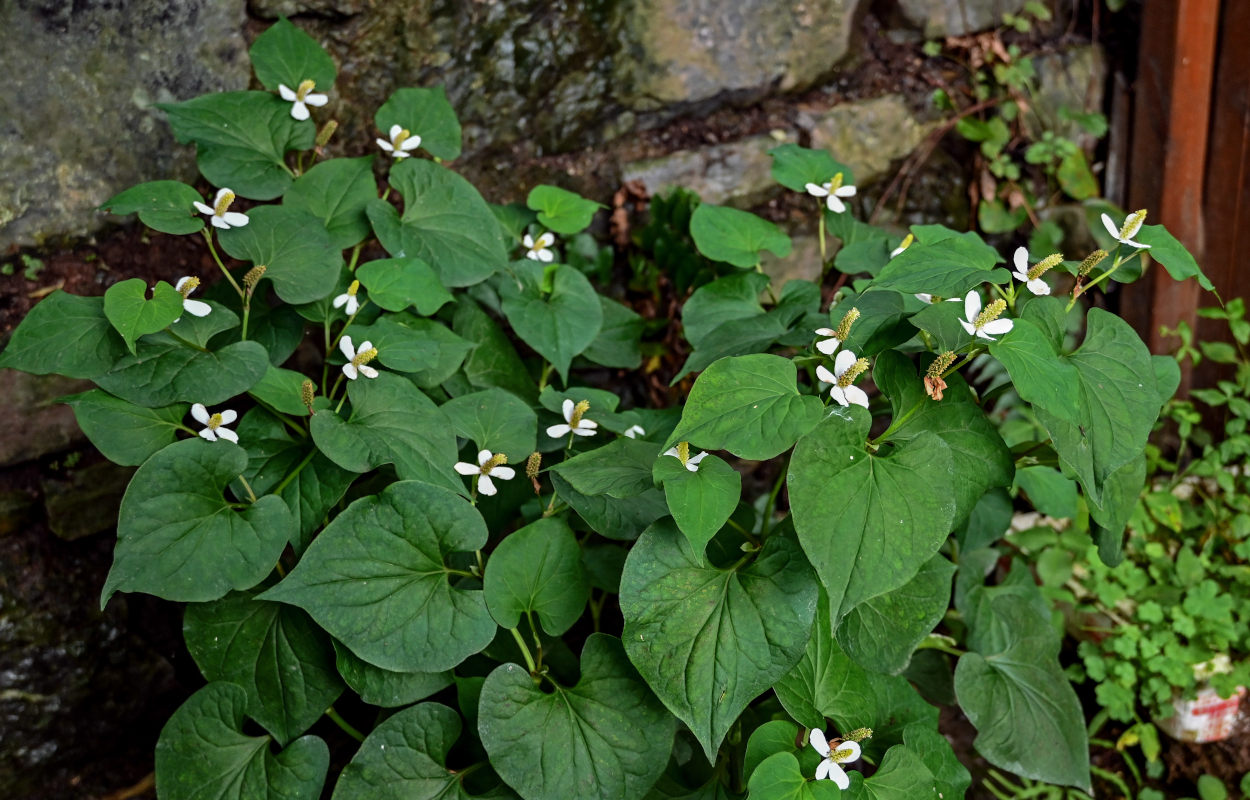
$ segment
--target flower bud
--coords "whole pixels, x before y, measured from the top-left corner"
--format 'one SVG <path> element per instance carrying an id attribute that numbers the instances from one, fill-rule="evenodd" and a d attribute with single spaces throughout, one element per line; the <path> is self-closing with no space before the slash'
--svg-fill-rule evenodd
<path id="1" fill-rule="evenodd" d="M 264 275 L 267 270 L 267 266 L 262 264 L 255 266 L 246 273 L 243 278 L 243 284 L 245 289 L 249 295 L 254 292 L 255 287 Z"/>
<path id="2" fill-rule="evenodd" d="M 1078 277 L 1085 277 L 1089 275 L 1093 268 L 1109 255 L 1105 250 L 1098 249 L 1086 257 L 1082 262 L 1078 270 Z"/>
<path id="3" fill-rule="evenodd" d="M 316 137 L 315 143 L 317 147 L 324 147 L 331 139 L 338 127 L 338 122 L 335 120 L 330 120 L 321 128 Z"/>

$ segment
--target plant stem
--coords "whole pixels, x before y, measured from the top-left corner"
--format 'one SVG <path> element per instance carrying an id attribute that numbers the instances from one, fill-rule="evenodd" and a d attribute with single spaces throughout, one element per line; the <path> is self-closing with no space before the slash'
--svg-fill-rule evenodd
<path id="1" fill-rule="evenodd" d="M 526 662 L 526 664 L 531 674 L 537 673 L 537 667 L 528 647 L 518 629 L 514 627 L 509 630 L 519 647 Z"/>
<path id="2" fill-rule="evenodd" d="M 325 715 L 346 733 L 353 738 L 360 742 L 364 741 L 364 735 L 340 716 L 332 705 L 325 711 Z"/>
<path id="3" fill-rule="evenodd" d="M 358 261 L 359 256 L 363 246 L 364 242 L 362 241 L 355 246 L 352 252 L 349 264 L 349 272 L 354 272 Z"/>
<path id="4" fill-rule="evenodd" d="M 243 475 L 239 474 L 238 479 L 246 490 L 251 503 L 255 504 L 257 502 L 257 498 L 250 485 Z"/>
<path id="5" fill-rule="evenodd" d="M 786 460 L 776 479 L 768 497 L 764 511 L 763 518 L 761 522 L 761 536 L 767 536 L 770 530 L 778 496 L 788 474 L 789 458 L 787 455 Z"/>
<path id="6" fill-rule="evenodd" d="M 542 366 L 538 388 L 540 392 L 547 387 L 548 381 L 553 367 L 549 362 L 544 359 Z"/>
<path id="7" fill-rule="evenodd" d="M 250 298 L 246 298 L 244 303 L 241 327 L 241 341 L 245 341 L 247 338 L 247 334 L 250 312 Z"/>
<path id="8" fill-rule="evenodd" d="M 223 274 L 242 299 L 245 295 L 243 290 L 238 284 L 225 266 L 214 245 L 212 235 L 207 228 L 201 230 L 213 258 Z"/>
<path id="9" fill-rule="evenodd" d="M 271 492 L 273 494 L 280 494 L 299 474 L 302 469 L 311 461 L 318 451 L 313 448 L 308 454 Z"/>
<path id="10" fill-rule="evenodd" d="M 826 265 L 827 255 L 824 212 L 823 204 L 820 198 L 816 198 L 818 211 L 818 233 L 821 261 L 821 273 L 823 279 L 827 269 Z"/>

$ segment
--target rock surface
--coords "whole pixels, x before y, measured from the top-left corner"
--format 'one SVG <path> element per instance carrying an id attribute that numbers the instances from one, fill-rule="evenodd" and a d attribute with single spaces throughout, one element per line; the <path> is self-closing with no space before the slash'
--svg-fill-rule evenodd
<path id="1" fill-rule="evenodd" d="M 811 146 L 827 148 L 834 157 L 852 169 L 857 185 L 872 184 L 888 174 L 893 163 L 911 153 L 921 143 L 934 124 L 920 121 L 912 112 L 900 95 L 886 95 L 881 97 L 836 105 L 825 112 L 801 114 L 799 123 L 810 130 Z"/>
<path id="2" fill-rule="evenodd" d="M 641 181 L 651 196 L 675 187 L 683 187 L 698 193 L 704 202 L 747 208 L 760 203 L 779 189 L 771 174 L 772 159 L 767 152 L 787 141 L 794 141 L 794 135 L 786 136 L 766 136 L 753 137 L 722 145 L 715 145 L 700 149 L 679 151 L 666 156 L 627 164 L 622 171 L 622 181 Z"/>
<path id="3" fill-rule="evenodd" d="M 13 370 L 0 370 L 0 406 L 6 410 L 0 417 L 0 466 L 8 466 L 63 450 L 85 440 L 69 407 L 55 402 L 57 398 L 91 388 L 90 382 L 70 379 L 59 376 L 35 376 Z"/>
<path id="4" fill-rule="evenodd" d="M 923 29 L 926 36 L 934 38 L 946 36 L 956 36 L 1000 25 L 1003 13 L 1018 13 L 1027 0 L 898 0 L 899 8 L 909 22 Z"/>
<path id="5" fill-rule="evenodd" d="M 5 89 L 0 94 L 0 204 L 0 254 L 12 248 L 53 243 L 60 238 L 87 234 L 104 221 L 93 209 L 120 190 L 146 180 L 193 175 L 192 153 L 174 145 L 169 129 L 152 103 L 187 98 L 209 91 L 245 88 L 248 70 L 242 27 L 245 20 L 244 0 L 182 0 L 174 4 L 160 0 L 81 0 L 69 4 L 52 0 L 17 0 L 0 4 L 0 74 L 5 75 Z"/>

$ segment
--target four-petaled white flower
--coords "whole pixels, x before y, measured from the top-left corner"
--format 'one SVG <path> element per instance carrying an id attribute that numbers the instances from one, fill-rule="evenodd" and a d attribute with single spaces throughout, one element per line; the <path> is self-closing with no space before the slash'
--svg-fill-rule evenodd
<path id="1" fill-rule="evenodd" d="M 592 436 L 596 434 L 597 422 L 587 419 L 581 415 L 585 413 L 584 408 L 579 411 L 578 406 L 583 404 L 576 404 L 570 399 L 565 398 L 562 405 L 562 412 L 567 424 L 558 424 L 550 426 L 546 429 L 548 436 L 554 438 L 562 438 L 570 433 L 580 436 Z"/>
<path id="2" fill-rule="evenodd" d="M 813 196 L 826 198 L 826 204 L 829 210 L 835 213 L 843 213 L 847 208 L 841 198 L 847 198 L 855 196 L 857 190 L 854 185 L 841 185 L 841 175 L 839 174 L 834 180 L 818 185 L 814 183 L 807 183 L 805 187 L 808 194 Z"/>
<path id="3" fill-rule="evenodd" d="M 305 80 L 299 84 L 298 89 L 292 90 L 284 84 L 279 84 L 279 93 L 283 100 L 293 103 L 290 114 L 294 119 L 302 121 L 310 118 L 309 105 L 317 107 L 323 106 L 329 101 L 326 94 L 312 92 L 316 82 L 309 80 Z"/>
<path id="4" fill-rule="evenodd" d="M 632 425 L 624 431 L 623 435 L 628 438 L 634 439 L 640 436 L 646 436 L 646 431 L 641 425 L 635 424 Z"/>
<path id="5" fill-rule="evenodd" d="M 1142 210 L 1129 215 L 1126 219 L 1123 227 L 1117 229 L 1112 219 L 1107 213 L 1102 213 L 1101 218 L 1104 226 L 1113 239 L 1124 244 L 1141 249 L 1149 249 L 1150 245 L 1140 243 L 1132 240 L 1140 230 L 1147 214 Z"/>
<path id="6" fill-rule="evenodd" d="M 232 212 L 228 210 L 236 196 L 234 192 L 227 188 L 221 188 L 217 193 L 212 207 L 198 201 L 194 201 L 193 205 L 201 213 L 208 215 L 213 226 L 223 229 L 246 226 L 249 221 L 248 215 L 238 212 Z"/>
<path id="7" fill-rule="evenodd" d="M 697 472 L 699 468 L 699 463 L 709 454 L 705 451 L 689 457 L 684 461 L 683 465 L 689 472 Z M 667 449 L 663 454 L 665 456 L 671 456 L 681 460 L 681 455 L 677 447 Z"/>
<path id="8" fill-rule="evenodd" d="M 239 438 L 236 433 L 225 428 L 224 425 L 233 423 L 237 418 L 237 413 L 229 409 L 210 415 L 203 404 L 197 403 L 191 407 L 191 413 L 194 419 L 207 427 L 199 431 L 199 436 L 209 441 L 216 441 L 218 438 L 237 443 Z"/>
<path id="9" fill-rule="evenodd" d="M 378 378 L 378 371 L 366 364 L 377 356 L 377 350 L 370 341 L 362 342 L 358 348 L 354 347 L 351 337 L 343 336 L 340 340 L 340 350 L 348 361 L 342 368 L 343 374 L 353 381 L 361 374 L 368 378 Z"/>
<path id="10" fill-rule="evenodd" d="M 832 355 L 841 344 L 841 340 L 837 337 L 835 329 L 825 328 L 820 328 L 815 330 L 816 334 L 823 337 L 828 337 L 821 340 L 816 343 L 816 347 L 818 351 L 826 355 Z"/>
<path id="11" fill-rule="evenodd" d="M 835 359 L 834 368 L 832 372 L 822 365 L 817 365 L 816 374 L 820 380 L 832 385 L 830 392 L 830 397 L 843 406 L 854 404 L 867 408 L 869 404 L 867 394 L 861 389 L 851 383 L 866 366 L 850 350 L 841 350 Z"/>
<path id="12" fill-rule="evenodd" d="M 350 316 L 356 314 L 360 306 L 357 295 L 359 288 L 359 281 L 353 280 L 346 292 L 334 298 L 332 304 L 334 308 L 338 308 L 343 307 L 345 312 Z"/>
<path id="13" fill-rule="evenodd" d="M 191 276 L 182 276 L 173 287 L 182 295 L 184 310 L 198 317 L 207 316 L 212 310 L 211 306 L 204 302 L 197 300 L 189 299 L 189 295 L 198 287 L 200 282 L 198 278 Z"/>
<path id="14" fill-rule="evenodd" d="M 841 765 L 860 759 L 861 749 L 857 742 L 847 741 L 839 743 L 836 750 L 832 749 L 823 732 L 818 729 L 812 729 L 809 736 L 810 745 L 824 758 L 816 768 L 815 780 L 830 779 L 842 790 L 849 789 L 850 779 Z"/>
<path id="15" fill-rule="evenodd" d="M 959 321 L 968 334 L 990 341 L 996 341 L 990 334 L 997 335 L 1005 334 L 1013 329 L 1013 321 L 1009 319 L 999 319 L 997 315 L 1002 313 L 1005 302 L 1000 300 L 994 301 L 983 313 L 981 298 L 974 289 L 969 291 L 964 299 L 965 313 L 966 319 Z"/>
<path id="16" fill-rule="evenodd" d="M 487 496 L 496 495 L 497 489 L 491 479 L 510 480 L 515 476 L 515 469 L 504 465 L 507 457 L 493 454 L 490 450 L 483 449 L 478 454 L 478 463 L 458 462 L 454 465 L 455 472 L 467 476 L 477 476 L 477 488 L 480 493 Z"/>
<path id="17" fill-rule="evenodd" d="M 1015 268 L 1013 275 L 1017 280 L 1024 282 L 1029 291 L 1035 295 L 1049 295 L 1051 290 L 1049 285 L 1039 277 L 1033 279 L 1029 278 L 1028 248 L 1022 246 L 1017 248 L 1013 256 Z"/>
<path id="18" fill-rule="evenodd" d="M 535 239 L 530 234 L 525 234 L 523 238 L 523 245 L 527 250 L 525 257 L 529 259 L 548 263 L 554 260 L 554 252 L 550 249 L 556 242 L 555 236 L 550 232 L 545 232 Z"/>
<path id="19" fill-rule="evenodd" d="M 400 125 L 395 123 L 389 130 L 389 141 L 381 138 L 375 138 L 376 142 L 381 149 L 390 153 L 396 159 L 410 157 L 410 151 L 415 150 L 420 146 L 422 139 L 419 135 L 414 135 Z"/>

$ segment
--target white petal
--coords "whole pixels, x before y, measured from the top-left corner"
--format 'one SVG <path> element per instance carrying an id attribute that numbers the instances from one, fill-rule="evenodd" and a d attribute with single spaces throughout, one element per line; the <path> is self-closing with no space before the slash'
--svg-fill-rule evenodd
<path id="1" fill-rule="evenodd" d="M 1148 249 L 1152 246 L 1134 241 L 1125 241 L 1125 243 L 1138 248 L 1143 249 Z"/>
<path id="2" fill-rule="evenodd" d="M 462 475 L 468 476 L 480 474 L 480 466 L 466 462 L 456 462 L 453 467 L 456 472 Z"/>
<path id="3" fill-rule="evenodd" d="M 328 97 L 326 94 L 316 93 L 311 93 L 306 96 L 304 102 L 315 107 L 325 106 L 328 101 Z"/>
<path id="4" fill-rule="evenodd" d="M 852 352 L 848 350 L 843 350 L 835 357 L 834 370 L 834 374 L 840 377 L 857 361 L 856 355 Z"/>
<path id="5" fill-rule="evenodd" d="M 547 435 L 552 438 L 562 438 L 570 433 L 571 427 L 566 424 L 558 424 L 547 427 L 546 431 Z"/>
<path id="6" fill-rule="evenodd" d="M 571 399 L 567 398 L 563 400 L 562 407 L 562 412 L 566 422 L 571 422 L 576 404 Z"/>
<path id="7" fill-rule="evenodd" d="M 349 315 L 355 315 L 359 309 L 359 302 L 357 296 L 349 296 L 344 310 Z"/>
<path id="8" fill-rule="evenodd" d="M 528 233 L 523 236 L 522 245 L 528 249 L 532 250 L 536 247 L 532 236 Z"/>
<path id="9" fill-rule="evenodd" d="M 1028 267 L 1028 251 L 1026 247 L 1021 246 L 1016 249 L 1013 256 L 1014 264 L 1018 272 L 1023 272 L 1027 273 Z"/>
<path id="10" fill-rule="evenodd" d="M 914 296 L 923 303 L 927 304 L 931 304 L 933 300 L 933 295 L 929 293 L 916 293 Z"/>
<path id="11" fill-rule="evenodd" d="M 869 402 L 867 394 L 861 388 L 854 386 L 848 386 L 843 390 L 845 397 L 849 403 L 868 408 Z"/>
<path id="12" fill-rule="evenodd" d="M 687 459 L 686 467 L 689 471 L 694 472 L 698 470 L 698 464 L 709 454 L 705 451 Z"/>
<path id="13" fill-rule="evenodd" d="M 980 313 L 982 306 L 980 297 L 975 290 L 970 290 L 965 297 L 964 304 L 965 317 L 969 322 L 973 322 Z"/>
<path id="14" fill-rule="evenodd" d="M 174 287 L 177 291 L 181 291 L 182 287 L 190 280 L 190 276 L 184 276 L 179 278 Z"/>
<path id="15" fill-rule="evenodd" d="M 234 443 L 238 443 L 238 437 L 236 433 L 228 429 L 219 427 L 216 432 L 219 437 L 223 439 Z"/>
<path id="16" fill-rule="evenodd" d="M 807 183 L 805 187 L 808 194 L 817 197 L 824 197 L 830 193 L 823 187 L 813 183 Z"/>
<path id="17" fill-rule="evenodd" d="M 1040 278 L 1038 278 L 1027 282 L 1026 286 L 1033 294 L 1038 296 L 1049 295 L 1051 290 L 1050 286 Z"/>
<path id="18" fill-rule="evenodd" d="M 851 750 L 853 752 L 838 760 L 838 763 L 849 763 L 858 760 L 861 756 L 861 750 L 860 746 L 857 742 L 849 741 L 845 741 L 838 746 L 838 750 Z"/>
<path id="19" fill-rule="evenodd" d="M 857 192 L 857 188 L 852 185 L 844 185 L 838 189 L 835 193 L 838 197 L 851 197 L 855 196 Z"/>
<path id="20" fill-rule="evenodd" d="M 828 771 L 828 777 L 837 785 L 840 790 L 845 790 L 849 788 L 850 782 L 849 778 L 844 770 L 839 766 L 830 762 L 830 768 Z"/>
<path id="21" fill-rule="evenodd" d="M 814 728 L 809 732 L 809 743 L 819 754 L 827 758 L 830 754 L 831 750 L 826 737 L 822 730 Z"/>
<path id="22" fill-rule="evenodd" d="M 485 448 L 479 451 L 477 457 L 479 466 L 483 466 L 493 457 L 493 453 Z"/>
<path id="23" fill-rule="evenodd" d="M 848 407 L 849 403 L 845 389 L 835 384 L 830 390 L 830 397 L 840 405 Z"/>
<path id="24" fill-rule="evenodd" d="M 217 441 L 217 436 L 212 429 L 208 428 L 204 428 L 199 432 L 199 436 L 209 441 Z"/>
<path id="25" fill-rule="evenodd" d="M 960 323 L 969 335 L 976 335 L 976 330 L 973 324 L 965 320 L 959 320 Z"/>
<path id="26" fill-rule="evenodd" d="M 512 480 L 515 476 L 515 471 L 513 468 L 505 466 L 496 466 L 490 470 L 488 474 L 492 477 L 504 480 Z"/>
<path id="27" fill-rule="evenodd" d="M 304 101 L 298 101 L 293 104 L 291 111 L 291 116 L 298 121 L 304 121 L 309 119 L 310 113 Z"/>
<path id="28" fill-rule="evenodd" d="M 833 329 L 824 327 L 814 330 L 815 334 L 826 337 L 830 337 L 835 336 L 836 331 Z"/>
<path id="29" fill-rule="evenodd" d="M 550 263 L 555 259 L 552 251 L 548 249 L 541 249 L 536 251 L 536 259 L 544 263 Z"/>
<path id="30" fill-rule="evenodd" d="M 1102 213 L 1101 216 L 1102 223 L 1108 232 L 1114 239 L 1119 240 L 1119 228 L 1115 225 L 1110 216 L 1106 213 Z"/>
<path id="31" fill-rule="evenodd" d="M 833 213 L 843 213 L 846 209 L 845 204 L 836 195 L 830 194 L 827 199 L 827 206 Z"/>
<path id="32" fill-rule="evenodd" d="M 358 375 L 357 367 L 349 362 L 342 367 L 342 371 L 345 376 L 351 380 L 357 379 Z"/>
<path id="33" fill-rule="evenodd" d="M 679 454 L 676 448 L 677 447 L 673 447 L 663 452 L 662 456 L 671 456 L 675 458 L 680 458 Z"/>
<path id="34" fill-rule="evenodd" d="M 201 213 L 212 216 L 215 212 L 213 208 L 201 202 L 196 201 L 192 203 L 196 209 Z"/>
<path id="35" fill-rule="evenodd" d="M 400 150 L 392 152 L 393 158 L 398 159 L 408 158 L 409 154 Z"/>
<path id="36" fill-rule="evenodd" d="M 488 475 L 480 475 L 478 479 L 477 488 L 479 493 L 486 496 L 492 496 L 496 494 L 497 490 L 493 483 Z"/>
<path id="37" fill-rule="evenodd" d="M 346 304 L 350 298 L 349 294 L 344 293 L 338 296 L 336 296 L 332 302 L 332 306 L 335 308 L 340 308 Z"/>
<path id="38" fill-rule="evenodd" d="M 296 101 L 297 96 L 296 92 L 284 84 L 280 84 L 278 88 L 279 93 L 282 99 L 291 102 Z"/>
<path id="39" fill-rule="evenodd" d="M 346 358 L 350 360 L 355 358 L 357 352 L 354 347 L 351 336 L 342 336 L 339 342 L 340 350 L 344 356 Z"/>
<path id="40" fill-rule="evenodd" d="M 1001 318 L 985 324 L 982 329 L 986 333 L 997 335 L 1004 334 L 1012 330 L 1014 322 L 1010 319 L 1001 319 Z"/>
<path id="41" fill-rule="evenodd" d="M 642 426 L 635 424 L 626 429 L 623 435 L 629 438 L 633 439 L 639 436 L 646 436 L 646 431 Z"/>
<path id="42" fill-rule="evenodd" d="M 551 232 L 546 232 L 541 234 L 536 241 L 536 246 L 539 248 L 547 248 L 552 246 L 555 242 L 555 237 Z"/>
<path id="43" fill-rule="evenodd" d="M 211 224 L 215 227 L 222 229 L 229 229 L 231 226 L 223 217 L 214 215 L 210 219 Z"/>
<path id="44" fill-rule="evenodd" d="M 836 383 L 838 378 L 823 365 L 818 365 L 816 369 L 816 375 L 819 380 L 826 383 Z"/>
<path id="45" fill-rule="evenodd" d="M 1135 221 L 1125 232 L 1125 241 L 1131 239 L 1137 235 L 1144 223 L 1144 217 L 1138 216 Z"/>
<path id="46" fill-rule="evenodd" d="M 593 425 L 587 426 L 586 423 L 588 421 L 582 420 L 582 426 L 572 429 L 572 431 L 575 435 L 587 437 L 595 435 L 597 431 L 595 430 Z"/>
<path id="47" fill-rule="evenodd" d="M 598 424 L 596 421 L 584 418 L 579 421 L 579 427 L 589 429 L 593 429 L 597 428 Z"/>
<path id="48" fill-rule="evenodd" d="M 403 141 L 400 147 L 402 151 L 409 151 L 417 149 L 421 144 L 423 138 L 417 135 L 413 135 Z"/>
<path id="49" fill-rule="evenodd" d="M 195 403 L 191 408 L 191 416 L 197 421 L 202 424 L 209 424 L 210 416 L 206 408 L 203 404 Z"/>
<path id="50" fill-rule="evenodd" d="M 232 424 L 237 420 L 238 414 L 233 410 L 227 409 L 220 412 L 223 424 Z"/>
<path id="51" fill-rule="evenodd" d="M 229 227 L 243 227 L 247 225 L 249 221 L 248 217 L 245 213 L 227 211 L 221 217 Z"/>
<path id="52" fill-rule="evenodd" d="M 211 306 L 204 302 L 186 298 L 183 302 L 183 306 L 186 311 L 198 317 L 204 317 L 211 313 L 212 309 Z"/>
<path id="53" fill-rule="evenodd" d="M 1012 272 L 1012 276 L 1017 280 L 1028 283 L 1028 277 L 1027 272 L 1018 269 Z"/>
<path id="54" fill-rule="evenodd" d="M 359 368 L 360 373 L 366 377 L 372 379 L 378 378 L 379 372 L 374 368 L 367 365 L 361 365 Z"/>
<path id="55" fill-rule="evenodd" d="M 536 261 L 539 260 L 537 251 L 533 250 L 530 250 L 525 253 L 525 258 Z"/>
<path id="56" fill-rule="evenodd" d="M 390 142 L 380 138 L 376 138 L 375 143 L 382 149 L 388 152 L 393 152 L 394 148 Z"/>
<path id="57" fill-rule="evenodd" d="M 988 335 L 983 329 L 977 330 L 976 336 L 981 339 L 992 342 L 997 340 L 992 336 Z"/>
<path id="58" fill-rule="evenodd" d="M 954 298 L 947 298 L 943 301 L 945 302 L 961 302 L 960 298 L 956 297 L 952 297 Z"/>
<path id="59" fill-rule="evenodd" d="M 389 137 L 392 141 L 403 131 L 403 127 L 399 124 L 393 124 L 389 130 Z"/>
<path id="60" fill-rule="evenodd" d="M 818 765 L 815 774 L 815 780 L 822 780 L 826 779 L 830 776 L 830 772 L 833 767 L 833 763 L 827 759 L 824 759 Z"/>
<path id="61" fill-rule="evenodd" d="M 836 351 L 840 344 L 840 340 L 835 337 L 823 340 L 816 343 L 816 347 L 819 352 L 827 355 L 831 355 Z"/>

